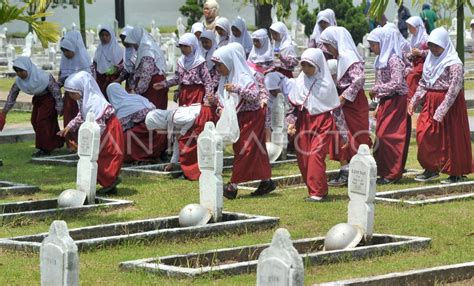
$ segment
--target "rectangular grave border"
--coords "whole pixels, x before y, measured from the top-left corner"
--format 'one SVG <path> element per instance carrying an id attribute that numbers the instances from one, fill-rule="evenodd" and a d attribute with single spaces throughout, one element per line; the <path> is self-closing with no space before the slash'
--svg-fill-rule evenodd
<path id="1" fill-rule="evenodd" d="M 104 209 L 109 210 L 117 209 L 132 206 L 134 202 L 127 200 L 108 198 L 96 197 L 96 204 L 92 205 L 85 205 L 77 207 L 53 208 L 38 209 L 38 206 L 47 205 L 47 206 L 57 204 L 57 198 L 53 199 L 49 199 L 32 201 L 25 201 L 5 203 L 0 204 L 0 225 L 18 220 L 25 219 L 40 220 L 48 218 L 61 216 L 65 217 L 70 216 L 74 216 L 91 211 Z M 37 209 L 37 210 L 13 212 L 5 213 L 4 211 L 6 207 L 11 208 L 26 207 L 30 209 Z"/>
<path id="2" fill-rule="evenodd" d="M 8 196 L 20 195 L 31 194 L 39 191 L 40 189 L 36 186 L 29 185 L 20 183 L 17 183 L 9 181 L 0 181 L 0 198 Z"/>
<path id="3" fill-rule="evenodd" d="M 188 238 L 205 237 L 211 236 L 217 233 L 246 233 L 250 231 L 255 231 L 269 229 L 273 228 L 279 224 L 279 218 L 241 213 L 227 212 L 223 212 L 223 218 L 237 218 L 236 220 L 232 220 L 198 226 L 186 227 L 179 227 L 178 216 L 163 217 L 148 219 L 99 225 L 70 229 L 69 234 L 74 239 L 79 251 L 96 250 L 102 247 L 113 246 L 129 241 L 143 241 L 147 242 L 156 240 L 160 241 L 181 240 Z M 9 250 L 34 252 L 38 252 L 42 240 L 46 237 L 48 232 L 37 234 L 0 239 L 0 248 Z M 137 229 L 148 226 L 149 230 L 115 234 L 120 231 L 126 232 L 127 227 Z M 173 227 L 160 229 L 159 227 L 166 226 L 167 223 L 173 225 Z M 102 237 L 97 237 L 106 234 L 110 236 Z"/>
<path id="4" fill-rule="evenodd" d="M 31 158 L 31 162 L 34 163 L 44 165 L 51 165 L 56 166 L 61 165 L 72 166 L 76 166 L 78 162 L 79 158 L 77 153 L 75 154 L 68 154 L 49 156 Z"/>
<path id="5" fill-rule="evenodd" d="M 216 257 L 217 253 L 224 255 L 227 251 L 231 257 L 239 253 L 245 252 L 245 250 L 254 252 L 258 249 L 262 249 L 267 247 L 271 244 L 267 243 L 240 247 L 217 249 L 201 253 L 192 253 L 184 255 L 175 255 L 135 260 L 122 262 L 119 266 L 122 270 L 131 271 L 135 271 L 140 270 L 161 275 L 165 275 L 171 277 L 186 278 L 215 273 L 226 275 L 234 275 L 251 272 L 256 270 L 258 262 L 258 257 L 249 261 L 240 261 L 233 263 L 211 266 L 203 266 L 199 268 L 183 267 L 166 264 L 160 262 L 186 259 L 192 257 L 201 256 Z M 415 251 L 429 247 L 431 243 L 431 238 L 382 234 L 374 234 L 372 238 L 388 239 L 394 240 L 392 242 L 374 245 L 362 246 L 352 249 L 312 252 L 313 253 L 300 254 L 305 261 L 309 262 L 313 265 L 336 263 L 341 260 L 361 260 L 376 255 L 380 256 L 387 255 L 396 251 L 410 250 Z M 298 248 L 298 243 L 311 243 L 315 242 L 324 243 L 324 237 L 311 238 L 295 240 L 293 242 L 295 247 Z"/>
<path id="6" fill-rule="evenodd" d="M 314 286 L 337 286 L 335 285 L 358 286 L 385 285 L 435 285 L 437 283 L 451 283 L 470 279 L 474 278 L 474 262 L 469 262 L 465 263 L 455 264 L 422 269 L 413 270 L 402 272 L 396 272 L 382 275 L 360 278 L 336 281 L 318 284 L 314 284 Z"/>
<path id="7" fill-rule="evenodd" d="M 405 204 L 411 206 L 422 205 L 427 204 L 442 203 L 470 199 L 474 198 L 474 192 L 467 193 L 458 195 L 454 194 L 443 197 L 431 199 L 410 199 L 408 200 L 400 199 L 400 197 L 411 195 L 415 196 L 417 195 L 428 194 L 431 192 L 444 189 L 456 187 L 470 187 L 474 188 L 474 181 L 470 181 L 466 182 L 463 182 L 451 184 L 443 184 L 420 187 L 411 188 L 407 189 L 382 192 L 377 193 L 375 198 L 376 202 L 385 203 L 390 203 Z"/>
<path id="8" fill-rule="evenodd" d="M 275 183 L 279 189 L 288 189 L 305 188 L 302 176 L 301 174 L 295 174 L 293 175 L 273 177 L 271 178 Z M 248 182 L 239 184 L 237 188 L 244 190 L 253 191 L 257 189 L 259 184 L 260 184 L 260 180 L 256 180 Z M 330 180 L 338 175 L 339 170 L 327 170 L 326 173 L 328 180 Z M 404 176 L 418 174 L 422 172 L 422 170 L 412 169 L 408 169 Z M 298 186 L 291 186 L 296 185 Z"/>

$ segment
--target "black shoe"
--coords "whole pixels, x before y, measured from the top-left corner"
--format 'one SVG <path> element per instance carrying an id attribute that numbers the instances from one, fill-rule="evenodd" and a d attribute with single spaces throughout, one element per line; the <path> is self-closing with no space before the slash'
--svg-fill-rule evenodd
<path id="1" fill-rule="evenodd" d="M 223 192 L 223 196 L 228 199 L 231 200 L 235 199 L 237 196 L 238 190 L 230 183 L 226 185 L 225 184 Z"/>
<path id="2" fill-rule="evenodd" d="M 414 180 L 420 182 L 425 182 L 437 179 L 439 177 L 439 173 L 437 172 L 425 170 L 423 173 L 424 174 L 417 175 Z"/>
<path id="3" fill-rule="evenodd" d="M 369 105 L 369 109 L 370 111 L 374 111 L 377 107 L 378 106 L 378 102 L 374 101 L 372 101 Z"/>
<path id="4" fill-rule="evenodd" d="M 450 184 L 462 182 L 466 180 L 468 178 L 465 176 L 449 176 L 446 180 L 442 180 L 441 183 L 442 184 Z"/>
<path id="5" fill-rule="evenodd" d="M 115 194 L 117 193 L 117 185 L 121 183 L 121 179 L 122 178 L 118 177 L 117 178 L 110 186 L 99 189 L 96 193 L 100 195 L 104 195 Z"/>
<path id="6" fill-rule="evenodd" d="M 270 179 L 270 180 L 261 181 L 261 182 L 257 190 L 251 193 L 251 196 L 262 196 L 271 192 L 275 190 L 276 188 L 276 186 L 274 182 Z"/>
<path id="7" fill-rule="evenodd" d="M 40 157 L 47 156 L 51 155 L 51 152 L 41 149 L 40 149 L 31 155 L 33 156 L 31 157 Z"/>
<path id="8" fill-rule="evenodd" d="M 349 176 L 348 170 L 340 170 L 340 171 L 337 177 L 334 179 L 328 182 L 328 185 L 334 187 L 342 187 L 347 185 L 348 183 L 348 174 Z"/>
<path id="9" fill-rule="evenodd" d="M 399 180 L 397 179 L 390 179 L 384 178 L 381 178 L 377 179 L 376 183 L 382 185 L 386 185 L 395 183 Z"/>

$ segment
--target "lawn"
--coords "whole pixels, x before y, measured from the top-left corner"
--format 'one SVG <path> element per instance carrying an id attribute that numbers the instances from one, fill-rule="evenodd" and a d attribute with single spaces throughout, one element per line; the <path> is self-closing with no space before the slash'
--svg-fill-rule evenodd
<path id="1" fill-rule="evenodd" d="M 9 111 L 7 115 L 7 127 L 8 125 L 8 124 L 23 123 L 25 123 L 30 122 L 31 114 L 31 112 L 23 111 Z"/>
<path id="2" fill-rule="evenodd" d="M 450 203 L 417 207 L 376 204 L 375 233 L 433 237 L 432 247 L 415 253 L 405 252 L 353 262 L 344 262 L 323 266 L 305 266 L 305 284 L 360 277 L 469 261 L 474 261 L 474 219 L 474 201 L 461 201 Z M 203 239 L 192 239 L 182 242 L 165 242 L 149 244 L 133 243 L 80 254 L 80 280 L 83 285 L 255 285 L 256 278 L 255 273 L 236 276 L 216 275 L 193 279 L 174 279 L 141 272 L 121 272 L 117 265 L 122 261 L 151 257 L 202 251 L 216 248 L 231 247 L 270 242 L 274 229 L 241 235 L 218 235 Z M 346 221 L 348 200 L 346 188 L 332 188 L 327 203 L 306 203 L 302 200 L 307 194 L 306 189 L 277 191 L 265 197 L 258 198 L 250 197 L 247 192 L 240 193 L 238 199 L 232 201 L 224 200 L 225 210 L 280 217 L 280 227 L 286 227 L 291 233 L 293 239 L 322 236 L 335 224 Z M 124 177 L 116 197 L 135 201 L 135 205 L 130 209 L 108 212 L 102 211 L 67 219 L 69 228 L 153 217 L 176 215 L 185 204 L 199 202 L 198 183 L 162 177 Z M 42 166 L 29 163 L 29 155 L 35 150 L 32 142 L 1 145 L 0 156 L 5 163 L 0 169 L 0 179 L 39 185 L 42 190 L 39 194 L 4 199 L 0 202 L 16 201 L 56 197 L 61 191 L 75 186 L 75 167 Z M 38 254 L 0 251 L 0 285 L 25 285 L 38 284 L 40 280 Z M 40 222 L 22 221 L 12 224 L 0 227 L 0 237 L 24 235 L 47 231 L 52 220 Z M 299 173 L 296 164 L 290 164 L 273 169 L 273 176 Z M 378 187 L 377 191 L 405 188 L 420 185 L 409 178 L 396 185 Z M 416 160 L 415 146 L 412 142 L 408 164 L 410 168 L 420 168 Z M 328 169 L 338 168 L 336 163 L 328 162 Z M 230 174 L 226 171 L 224 181 L 228 181 Z"/>

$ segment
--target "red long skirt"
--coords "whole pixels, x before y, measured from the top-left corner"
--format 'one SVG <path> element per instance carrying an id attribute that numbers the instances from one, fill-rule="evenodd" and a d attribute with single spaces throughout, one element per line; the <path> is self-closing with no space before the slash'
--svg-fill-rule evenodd
<path id="1" fill-rule="evenodd" d="M 210 107 L 202 105 L 201 111 L 192 128 L 189 129 L 186 134 L 179 139 L 179 146 L 180 152 L 179 161 L 183 172 L 186 178 L 190 180 L 199 180 L 200 172 L 197 160 L 197 141 L 199 134 L 203 131 L 205 123 L 209 121 L 216 122 L 216 117 L 215 110 Z M 179 106 L 185 106 L 197 103 L 201 103 L 205 94 L 205 89 L 203 85 L 183 85 L 180 87 L 179 102 Z"/>
<path id="2" fill-rule="evenodd" d="M 115 81 L 119 76 L 119 74 L 115 74 L 111 75 L 101 74 L 97 72 L 96 75 L 96 81 L 101 91 L 107 100 L 108 100 L 108 97 L 106 92 L 107 86 Z"/>
<path id="3" fill-rule="evenodd" d="M 64 100 L 63 105 L 64 109 L 63 114 L 63 121 L 64 127 L 66 127 L 68 123 L 76 117 L 79 112 L 79 110 L 77 102 L 70 97 L 69 95 L 65 94 L 63 98 Z M 78 131 L 73 131 L 75 132 L 69 132 L 65 139 L 67 144 L 68 149 L 75 149 L 75 147 L 68 141 L 73 141 L 76 145 L 78 141 Z"/>
<path id="4" fill-rule="evenodd" d="M 234 158 L 232 176 L 230 182 L 233 183 L 238 183 L 247 182 L 253 180 L 266 180 L 271 178 L 271 168 L 265 142 L 265 118 L 266 108 L 260 108 L 259 110 L 253 111 L 244 111 L 237 114 L 238 121 L 240 129 L 240 136 L 238 141 L 233 144 Z"/>
<path id="5" fill-rule="evenodd" d="M 422 57 L 416 57 L 413 61 L 414 68 L 413 66 L 413 68 L 409 73 L 406 78 L 407 84 L 409 88 L 408 96 L 407 100 L 409 103 L 411 99 L 415 93 L 422 75 L 423 70 L 424 60 Z"/>
<path id="6" fill-rule="evenodd" d="M 354 102 L 346 101 L 342 107 L 348 130 L 350 139 L 348 148 L 341 150 L 343 143 L 341 136 L 332 136 L 331 144 L 329 149 L 330 159 L 337 161 L 344 160 L 349 161 L 357 152 L 360 145 L 365 144 L 371 147 L 372 145 L 372 141 L 370 137 L 369 124 L 369 108 L 368 101 L 362 88 L 357 95 Z"/>
<path id="7" fill-rule="evenodd" d="M 112 115 L 107 121 L 106 128 L 101 136 L 100 143 L 100 151 L 98 159 L 98 170 L 97 181 L 101 186 L 106 187 L 112 185 L 119 175 L 123 163 L 124 155 L 124 140 L 123 131 L 120 123 L 116 116 Z"/>
<path id="8" fill-rule="evenodd" d="M 165 88 L 158 90 L 153 89 L 153 84 L 156 83 L 166 80 L 165 76 L 163 75 L 157 74 L 152 77 L 152 78 L 149 84 L 149 86 L 148 90 L 144 93 L 141 95 L 145 97 L 156 106 L 156 108 L 165 110 L 167 109 L 168 101 L 168 94 L 169 88 Z"/>
<path id="9" fill-rule="evenodd" d="M 31 123 L 35 132 L 35 148 L 47 151 L 52 151 L 57 148 L 61 148 L 64 143 L 64 139 L 56 134 L 60 131 L 57 118 L 58 116 L 55 106 L 55 99 L 50 93 L 39 96 L 34 96 L 32 100 L 33 108 L 31 118 Z"/>
<path id="10" fill-rule="evenodd" d="M 336 128 L 332 115 L 328 112 L 316 115 L 311 115 L 305 110 L 298 113 L 298 118 L 296 124 L 297 133 L 295 143 L 298 165 L 304 181 L 308 189 L 309 195 L 323 197 L 328 193 L 325 159 L 329 151 L 329 146 L 331 141 L 331 137 Z"/>
<path id="11" fill-rule="evenodd" d="M 422 110 L 418 118 L 417 125 L 418 161 L 423 168 L 430 171 L 442 172 L 450 175 L 457 176 L 469 174 L 474 171 L 472 167 L 472 154 L 470 136 L 469 125 L 464 94 L 464 90 L 461 90 L 453 104 L 445 116 L 442 122 L 438 122 L 433 119 L 436 110 L 445 98 L 446 91 L 439 91 L 429 90 L 425 96 L 425 102 Z"/>
<path id="12" fill-rule="evenodd" d="M 167 148 L 167 134 L 160 134 L 155 131 L 149 131 L 146 127 L 145 123 L 142 122 L 124 132 L 125 146 L 125 152 L 124 163 L 130 163 L 136 161 L 156 161 L 160 156 Z"/>
<path id="13" fill-rule="evenodd" d="M 293 78 L 293 72 L 290 70 L 284 69 L 280 67 L 276 67 L 278 68 L 275 68 L 275 71 L 279 72 L 284 75 L 288 78 Z"/>
<path id="14" fill-rule="evenodd" d="M 407 95 L 398 95 L 385 99 L 381 99 L 378 108 L 376 119 L 377 123 L 376 130 L 376 143 L 374 149 L 374 157 L 377 163 L 378 175 L 381 177 L 392 180 L 401 179 L 406 161 L 406 154 L 408 150 L 407 146 L 409 142 L 407 139 Z"/>

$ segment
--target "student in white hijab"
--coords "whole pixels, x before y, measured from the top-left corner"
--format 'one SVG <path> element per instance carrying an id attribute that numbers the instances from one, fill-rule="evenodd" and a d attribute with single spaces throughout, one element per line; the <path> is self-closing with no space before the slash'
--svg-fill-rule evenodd
<path id="1" fill-rule="evenodd" d="M 328 27 L 331 26 L 337 26 L 337 23 L 334 11 L 333 10 L 328 8 L 319 12 L 317 15 L 317 19 L 311 35 L 309 41 L 309 47 L 312 48 L 321 48 L 320 44 L 318 47 L 318 45 L 321 33 Z"/>
<path id="2" fill-rule="evenodd" d="M 407 100 L 408 88 L 405 78 L 405 64 L 403 60 L 403 54 L 401 50 L 400 39 L 398 30 L 383 28 L 376 28 L 369 34 L 368 39 L 371 49 L 377 56 L 375 63 L 376 81 L 374 86 L 369 92 L 371 98 L 377 97 L 380 101 L 375 116 L 377 124 L 376 127 L 376 133 L 378 148 L 374 151 L 374 156 L 377 163 L 377 169 L 379 177 L 377 184 L 391 184 L 396 182 L 401 179 L 405 166 L 410 138 L 411 126 L 409 117 L 406 112 L 407 108 Z"/>
<path id="3" fill-rule="evenodd" d="M 129 94 L 119 83 L 112 83 L 107 88 L 107 92 L 110 102 L 116 111 L 116 114 L 122 126 L 124 132 L 125 142 L 125 154 L 124 163 L 143 162 L 157 162 L 161 155 L 167 148 L 167 135 L 154 132 L 149 132 L 145 123 L 145 119 L 148 113 L 156 108 L 148 99 L 136 94 Z"/>
<path id="4" fill-rule="evenodd" d="M 424 106 L 418 117 L 417 126 L 418 161 L 426 171 L 414 179 L 418 181 L 428 181 L 438 178 L 440 172 L 448 174 L 448 178 L 442 181 L 443 184 L 456 183 L 465 180 L 464 176 L 473 172 L 472 155 L 468 117 L 463 87 L 464 77 L 463 65 L 449 37 L 449 33 L 443 28 L 436 28 L 429 34 L 428 43 L 430 51 L 424 63 L 422 78 L 419 82 L 419 86 L 408 107 L 408 111 L 411 116 L 417 106 L 422 101 Z"/>
<path id="5" fill-rule="evenodd" d="M 126 79 L 126 89 L 128 90 L 132 84 L 133 74 L 135 70 L 135 65 L 137 57 L 137 52 L 134 47 L 129 44 L 125 42 L 125 39 L 129 33 L 133 30 L 133 26 L 127 26 L 123 28 L 119 36 L 121 40 L 122 44 L 125 48 L 124 61 L 124 67 L 121 72 L 119 76 L 114 82 L 120 83 Z"/>
<path id="6" fill-rule="evenodd" d="M 99 32 L 100 42 L 95 53 L 93 61 L 93 75 L 95 71 L 95 76 L 98 84 L 104 94 L 108 85 L 116 80 L 119 76 L 123 68 L 124 58 L 124 49 L 119 44 L 115 35 L 115 31 L 111 27 L 103 26 Z"/>
<path id="7" fill-rule="evenodd" d="M 281 22 L 276 22 L 271 25 L 270 28 L 271 35 L 274 41 L 274 50 L 276 71 L 280 72 L 289 78 L 292 78 L 293 76 L 292 72 L 298 63 L 296 51 L 295 46 L 292 41 L 291 36 L 285 24 Z"/>
<path id="8" fill-rule="evenodd" d="M 301 59 L 302 72 L 295 80 L 294 88 L 292 88 L 289 94 L 289 101 L 297 110 L 296 116 L 297 118 L 295 126 L 288 126 L 289 130 L 296 130 L 295 146 L 297 153 L 298 165 L 308 189 L 309 196 L 304 200 L 308 202 L 318 202 L 324 200 L 328 193 L 325 159 L 329 149 L 329 145 L 331 141 L 331 137 L 337 129 L 334 123 L 335 121 L 341 134 L 345 144 L 348 142 L 344 117 L 340 108 L 340 103 L 337 90 L 325 59 L 322 50 L 313 48 L 309 48 L 302 54 Z"/>
<path id="9" fill-rule="evenodd" d="M 106 100 L 95 80 L 90 73 L 82 71 L 69 76 L 66 81 L 64 87 L 66 94 L 76 101 L 79 106 L 79 111 L 75 119 L 70 122 L 65 128 L 57 134 L 61 136 L 66 136 L 70 131 L 77 130 L 87 117 L 87 115 L 92 111 L 95 120 L 100 127 L 101 133 L 101 147 L 97 163 L 98 167 L 97 182 L 104 187 L 96 192 L 100 194 L 116 193 L 116 187 L 121 181 L 118 176 L 124 159 L 124 140 L 123 131 L 120 123 L 114 113 L 114 109 L 110 103 Z"/>
<path id="10" fill-rule="evenodd" d="M 29 57 L 22 56 L 15 59 L 13 63 L 13 68 L 17 75 L 8 95 L 7 100 L 0 114 L 0 131 L 3 129 L 7 114 L 15 104 L 18 96 L 21 90 L 32 97 L 33 108 L 31 116 L 31 122 L 36 135 L 35 138 L 35 146 L 38 150 L 33 155 L 33 157 L 48 155 L 55 149 L 63 146 L 64 140 L 55 134 L 59 131 L 57 116 L 62 114 L 63 108 L 63 101 L 61 95 L 60 88 L 53 76 L 38 68 L 32 62 Z"/>
<path id="11" fill-rule="evenodd" d="M 268 33 L 266 29 L 259 29 L 252 33 L 253 46 L 251 51 L 248 57 L 248 62 L 251 67 L 259 72 L 264 73 L 273 66 L 274 56 L 273 47 L 269 38 Z"/>
<path id="12" fill-rule="evenodd" d="M 399 44 L 401 49 L 404 54 L 408 54 L 411 51 L 410 42 L 409 43 L 394 23 L 389 22 L 382 27 L 385 29 L 389 29 L 395 31 L 398 38 L 398 44 Z"/>
<path id="13" fill-rule="evenodd" d="M 145 97 L 153 103 L 157 108 L 166 109 L 168 104 L 168 99 L 167 95 L 168 89 L 163 89 L 159 91 L 153 89 L 153 84 L 164 81 L 166 73 L 166 62 L 163 53 L 158 45 L 151 36 L 142 28 L 135 28 L 125 37 L 125 42 L 131 44 L 137 51 L 137 58 L 135 64 L 135 69 L 132 86 L 130 86 L 131 93 L 139 94 Z"/>
<path id="14" fill-rule="evenodd" d="M 221 47 L 226 45 L 230 42 L 231 26 L 230 22 L 227 18 L 223 17 L 219 17 L 216 21 L 216 23 L 215 30 L 218 35 L 217 39 L 217 43 L 218 47 Z"/>
<path id="15" fill-rule="evenodd" d="M 257 196 L 264 195 L 274 190 L 275 186 L 274 182 L 270 180 L 271 176 L 271 169 L 265 145 L 265 108 L 261 106 L 260 89 L 258 83 L 248 65 L 242 53 L 232 46 L 225 46 L 217 50 L 214 54 L 213 59 L 216 64 L 216 68 L 221 77 L 218 89 L 219 103 L 224 106 L 224 100 L 233 100 L 237 110 L 237 119 L 240 130 L 239 139 L 233 144 L 234 156 L 234 163 L 232 175 L 230 181 L 224 188 L 224 196 L 229 199 L 235 199 L 237 195 L 237 184 L 243 182 L 254 180 L 262 180 L 257 190 L 251 194 Z"/>
<path id="16" fill-rule="evenodd" d="M 246 25 L 245 20 L 239 17 L 232 22 L 231 29 L 232 33 L 230 37 L 230 43 L 234 42 L 238 43 L 242 45 L 245 51 L 246 55 L 250 55 L 249 54 L 252 49 L 253 45 L 252 39 L 247 29 Z"/>
<path id="17" fill-rule="evenodd" d="M 197 22 L 193 24 L 191 28 L 191 33 L 195 35 L 198 40 L 199 40 L 201 35 L 204 31 L 205 30 L 204 25 L 202 22 Z"/>
<path id="18" fill-rule="evenodd" d="M 216 73 L 215 65 L 212 59 L 213 54 L 218 47 L 217 46 L 216 37 L 214 32 L 209 30 L 205 30 L 201 35 L 200 40 L 201 45 L 201 49 L 203 56 L 206 60 L 207 66 L 213 82 L 214 89 L 216 90 L 218 85 L 220 76 Z"/>
<path id="19" fill-rule="evenodd" d="M 426 49 L 428 39 L 428 35 L 422 19 L 418 16 L 412 16 L 405 21 L 408 25 L 409 32 L 413 35 L 412 36 L 410 43 L 412 50 L 413 48 L 422 49 Z"/>
<path id="20" fill-rule="evenodd" d="M 333 57 L 337 59 L 337 86 L 344 115 L 347 121 L 348 129 L 351 139 L 351 143 L 345 151 L 340 150 L 341 144 L 336 140 L 332 142 L 330 153 L 330 158 L 339 161 L 341 165 L 341 169 L 339 176 L 329 182 L 329 186 L 343 186 L 347 184 L 348 180 L 348 164 L 351 159 L 357 152 L 360 145 L 365 144 L 371 148 L 372 144 L 369 131 L 369 107 L 367 98 L 364 89 L 365 78 L 364 74 L 365 64 L 363 58 L 359 53 L 351 36 L 348 30 L 343 27 L 332 26 L 325 29 L 320 36 L 320 42 L 323 43 L 327 50 Z"/>

